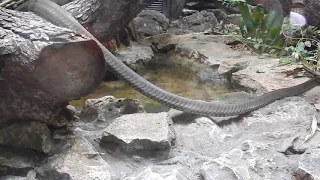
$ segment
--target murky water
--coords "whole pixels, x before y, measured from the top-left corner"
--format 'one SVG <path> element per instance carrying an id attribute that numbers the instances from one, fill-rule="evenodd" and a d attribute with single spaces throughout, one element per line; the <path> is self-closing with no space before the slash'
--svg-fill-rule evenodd
<path id="1" fill-rule="evenodd" d="M 189 98 L 203 100 L 207 101 L 216 95 L 226 93 L 233 92 L 232 90 L 227 88 L 227 86 L 215 85 L 212 83 L 200 83 L 197 79 L 194 73 L 185 69 L 181 68 L 177 68 L 173 66 L 166 64 L 156 65 L 149 66 L 144 72 L 139 72 L 139 74 L 154 84 L 172 93 Z M 93 93 L 78 100 L 71 101 L 70 104 L 74 106 L 78 109 L 81 109 L 86 99 L 95 98 L 99 98 L 104 96 L 111 95 L 117 98 L 126 98 L 139 99 L 143 104 L 147 112 L 156 112 L 167 111 L 171 109 L 158 103 L 141 94 L 125 83 L 121 81 L 113 81 L 111 82 L 103 82 Z"/>

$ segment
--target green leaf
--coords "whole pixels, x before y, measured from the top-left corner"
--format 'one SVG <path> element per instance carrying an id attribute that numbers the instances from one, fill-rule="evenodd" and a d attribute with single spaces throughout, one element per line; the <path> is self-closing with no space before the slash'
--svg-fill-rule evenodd
<path id="1" fill-rule="evenodd" d="M 255 45 L 254 43 L 254 48 L 257 49 L 259 49 L 260 45 L 261 44 L 257 43 Z"/>
<path id="2" fill-rule="evenodd" d="M 240 2 L 239 4 L 239 8 L 241 15 L 244 25 L 246 28 L 249 35 L 248 36 L 252 37 L 251 33 L 252 33 L 256 32 L 254 30 L 254 25 L 250 10 L 249 9 L 248 5 L 246 3 Z"/>
<path id="3" fill-rule="evenodd" d="M 242 18 L 239 18 L 238 21 L 238 23 L 242 37 L 246 38 L 247 32 Z"/>
<path id="4" fill-rule="evenodd" d="M 276 12 L 274 12 L 276 16 L 274 16 L 270 23 L 268 27 L 267 32 L 268 37 L 270 37 L 272 39 L 276 38 L 279 34 L 280 34 L 284 18 L 285 17 L 281 14 Z"/>
<path id="5" fill-rule="evenodd" d="M 264 15 L 264 7 L 262 5 L 258 5 L 257 7 L 253 9 L 252 14 L 252 19 L 254 26 L 255 30 L 256 29 L 260 28 L 261 22 L 263 21 Z"/>

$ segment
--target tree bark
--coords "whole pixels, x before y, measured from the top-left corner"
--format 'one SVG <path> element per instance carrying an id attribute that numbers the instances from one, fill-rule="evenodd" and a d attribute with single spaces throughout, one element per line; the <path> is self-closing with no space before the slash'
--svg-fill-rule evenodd
<path id="1" fill-rule="evenodd" d="M 2 62 L 5 66 L 1 75 L 5 80 L 0 80 L 0 126 L 4 126 L 6 122 L 11 122 L 11 120 L 34 120 L 57 126 L 65 125 L 66 121 L 63 115 L 63 111 L 69 100 L 76 99 L 88 94 L 96 87 L 100 84 L 105 72 L 105 66 L 102 53 L 100 49 L 94 41 L 86 39 L 75 32 L 65 28 L 58 27 L 37 16 L 30 12 L 19 12 L 6 9 L 0 9 L 0 65 Z M 153 2 L 153 0 L 76 0 L 62 6 L 67 10 L 94 35 L 100 40 L 105 42 L 110 40 L 116 35 L 117 29 L 122 29 L 143 9 Z M 7 7 L 14 8 L 14 2 Z M 61 4 L 68 2 L 69 0 L 58 2 Z"/>
<path id="2" fill-rule="evenodd" d="M 112 39 L 116 34 L 118 29 L 122 29 L 126 27 L 129 22 L 139 14 L 142 10 L 150 5 L 154 0 L 99 0 L 76 0 L 62 6 L 64 8 L 73 14 L 81 24 L 87 28 L 96 38 L 102 41 L 108 41 Z"/>
<path id="3" fill-rule="evenodd" d="M 0 126 L 11 120 L 34 120 L 53 125 L 63 125 L 62 109 L 67 105 L 67 101 L 79 98 L 84 95 L 88 94 L 99 85 L 103 78 L 106 68 L 103 55 L 99 47 L 93 40 L 87 39 L 69 29 L 58 27 L 29 12 L 19 12 L 6 9 L 0 8 L 0 64 L 4 64 L 1 75 L 5 80 L 0 80 Z"/>

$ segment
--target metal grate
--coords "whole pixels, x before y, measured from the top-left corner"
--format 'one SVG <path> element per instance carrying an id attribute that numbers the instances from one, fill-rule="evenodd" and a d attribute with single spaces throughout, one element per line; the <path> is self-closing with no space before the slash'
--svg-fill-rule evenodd
<path id="1" fill-rule="evenodd" d="M 161 13 L 163 12 L 163 5 L 162 0 L 155 0 L 150 6 L 145 9 L 149 10 L 153 10 L 157 11 Z"/>

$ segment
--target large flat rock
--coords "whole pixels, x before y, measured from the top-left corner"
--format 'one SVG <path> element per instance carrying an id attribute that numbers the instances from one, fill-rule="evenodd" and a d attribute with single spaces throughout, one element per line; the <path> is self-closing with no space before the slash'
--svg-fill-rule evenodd
<path id="1" fill-rule="evenodd" d="M 123 149 L 127 151 L 142 150 L 147 150 L 166 149 L 170 148 L 172 141 L 175 137 L 172 127 L 173 122 L 167 113 L 157 113 L 153 114 L 141 113 L 134 114 L 124 115 L 114 120 L 104 131 L 103 136 L 101 140 L 103 142 L 113 142 L 119 144 Z"/>

